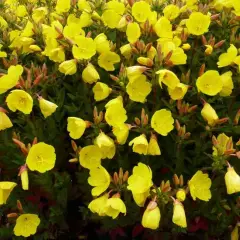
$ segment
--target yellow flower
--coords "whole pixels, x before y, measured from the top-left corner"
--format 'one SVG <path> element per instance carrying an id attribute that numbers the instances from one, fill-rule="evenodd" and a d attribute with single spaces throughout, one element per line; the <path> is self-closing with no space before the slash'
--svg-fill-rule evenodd
<path id="1" fill-rule="evenodd" d="M 110 51 L 110 43 L 107 39 L 107 37 L 104 33 L 100 33 L 102 34 L 97 35 L 94 40 L 95 44 L 96 44 L 96 48 L 97 52 L 101 54 L 102 53 Z"/>
<path id="2" fill-rule="evenodd" d="M 148 189 L 146 192 L 142 193 L 138 193 L 132 192 L 133 198 L 135 202 L 139 207 L 143 207 L 146 201 L 146 200 L 150 194 L 150 192 Z"/>
<path id="3" fill-rule="evenodd" d="M 37 230 L 37 226 L 38 227 L 40 223 L 40 219 L 39 219 L 38 215 L 34 214 L 23 214 L 19 216 L 16 221 L 16 224 L 13 230 L 15 236 L 22 236 L 26 238 L 32 235 L 36 234 Z"/>
<path id="4" fill-rule="evenodd" d="M 133 169 L 133 173 L 128 179 L 128 186 L 127 188 L 133 192 L 135 194 L 146 194 L 149 190 L 153 184 L 152 179 L 152 172 L 150 167 L 142 163 L 138 163 L 138 166 L 135 166 Z"/>
<path id="5" fill-rule="evenodd" d="M 88 204 L 88 208 L 92 211 L 90 212 L 96 213 L 100 216 L 106 216 L 105 210 L 107 203 L 108 198 L 108 194 L 105 194 L 91 201 L 89 205 Z"/>
<path id="6" fill-rule="evenodd" d="M 215 126 L 218 119 L 219 119 L 217 114 L 215 110 L 214 110 L 210 104 L 206 103 L 205 103 L 203 108 L 201 112 L 201 114 L 205 121 L 207 121 L 209 126 Z"/>
<path id="7" fill-rule="evenodd" d="M 185 211 L 183 206 L 181 202 L 178 202 L 177 200 L 175 201 L 174 202 L 174 206 L 173 215 L 172 219 L 173 223 L 183 228 L 186 228 L 187 226 Z"/>
<path id="8" fill-rule="evenodd" d="M 98 81 L 100 78 L 100 77 L 97 71 L 94 66 L 93 66 L 90 62 L 84 70 L 83 70 L 82 74 L 82 78 L 84 82 L 91 84 Z"/>
<path id="9" fill-rule="evenodd" d="M 75 40 L 76 39 L 77 39 L 79 35 L 84 36 L 85 36 L 85 34 L 84 30 L 79 27 L 80 22 L 79 24 L 78 22 L 80 19 L 75 20 L 72 16 L 71 18 L 72 15 L 69 15 L 68 20 L 69 24 L 64 27 L 63 32 L 63 36 L 67 39 L 71 40 L 74 44 Z M 70 17 L 70 21 L 69 19 Z"/>
<path id="10" fill-rule="evenodd" d="M 219 68 L 220 68 L 231 65 L 234 61 L 237 56 L 238 52 L 237 48 L 232 44 L 231 44 L 227 51 L 227 53 L 222 53 L 219 57 L 217 64 Z"/>
<path id="11" fill-rule="evenodd" d="M 210 177 L 209 179 L 208 174 L 205 174 L 201 171 L 197 171 L 195 174 L 188 183 L 189 189 L 190 189 L 190 193 L 194 201 L 197 198 L 204 201 L 209 201 L 211 198 L 211 193 L 210 188 L 212 183 Z"/>
<path id="12" fill-rule="evenodd" d="M 99 148 L 102 154 L 102 159 L 109 158 L 107 159 L 112 159 L 114 156 L 116 152 L 116 147 L 113 140 L 103 132 L 101 132 L 97 137 L 94 142 Z"/>
<path id="13" fill-rule="evenodd" d="M 57 13 L 64 13 L 69 11 L 71 6 L 71 1 L 69 0 L 57 0 L 57 2 L 56 9 Z"/>
<path id="14" fill-rule="evenodd" d="M 130 66 L 132 67 L 127 67 L 126 70 L 127 76 L 129 79 L 133 79 L 135 77 L 139 77 L 145 70 L 146 72 L 146 67 L 144 66 Z"/>
<path id="15" fill-rule="evenodd" d="M 95 101 L 100 101 L 106 99 L 108 97 L 112 90 L 113 89 L 109 88 L 107 84 L 99 82 L 97 82 L 93 88 L 92 91 L 93 89 L 94 97 Z"/>
<path id="16" fill-rule="evenodd" d="M 139 22 L 145 22 L 148 18 L 151 12 L 151 10 L 150 6 L 147 2 L 143 1 L 138 1 L 140 2 L 135 2 L 132 7 L 132 14 L 135 19 Z"/>
<path id="17" fill-rule="evenodd" d="M 198 36 L 203 34 L 207 32 L 210 25 L 211 20 L 209 15 L 205 15 L 200 12 L 192 12 L 190 16 L 188 20 L 187 18 L 186 25 L 188 30 L 190 34 L 196 35 Z"/>
<path id="18" fill-rule="evenodd" d="M 1 15 L 0 18 L 0 26 L 4 31 L 8 26 L 7 20 L 6 22 L 5 20 Z"/>
<path id="19" fill-rule="evenodd" d="M 188 86 L 182 83 L 179 83 L 174 89 L 168 88 L 169 96 L 170 94 L 171 99 L 175 100 L 179 100 L 183 99 L 186 93 L 187 93 L 188 87 Z"/>
<path id="20" fill-rule="evenodd" d="M 203 76 L 198 77 L 197 82 L 196 80 L 196 85 L 199 91 L 205 94 L 210 96 L 214 96 L 216 95 L 222 90 L 223 86 L 223 82 L 218 72 L 218 71 L 213 70 L 209 70 L 202 75 Z"/>
<path id="21" fill-rule="evenodd" d="M 207 55 L 211 55 L 213 51 L 213 47 L 210 45 L 205 45 L 206 48 L 205 53 Z"/>
<path id="22" fill-rule="evenodd" d="M 133 23 L 129 23 L 127 26 L 127 28 L 126 32 L 127 38 L 130 43 L 134 43 L 138 40 L 141 35 L 141 30 L 138 24 L 139 23 L 134 22 Z"/>
<path id="23" fill-rule="evenodd" d="M 125 7 L 123 3 L 124 2 L 120 2 L 113 0 L 106 3 L 106 9 L 110 9 L 121 15 L 125 12 Z"/>
<path id="24" fill-rule="evenodd" d="M 80 118 L 74 117 L 68 117 L 67 121 L 68 121 L 67 127 L 67 131 L 68 131 L 71 138 L 73 139 L 77 139 L 81 138 L 84 133 L 87 126 L 86 122 Z"/>
<path id="25" fill-rule="evenodd" d="M 226 135 L 223 133 L 221 134 L 219 134 L 217 138 L 217 146 L 213 146 L 213 156 L 220 156 L 224 155 L 224 153 L 227 149 L 227 145 L 229 141 L 230 138 Z"/>
<path id="26" fill-rule="evenodd" d="M 120 46 L 120 51 L 123 56 L 127 59 L 130 59 L 132 54 L 132 48 L 130 44 L 127 44 L 123 45 L 121 48 Z"/>
<path id="27" fill-rule="evenodd" d="M 84 11 L 80 16 L 80 21 L 79 26 L 82 28 L 87 27 L 91 25 L 93 23 L 91 18 L 91 14 L 88 13 Z"/>
<path id="28" fill-rule="evenodd" d="M 163 11 L 164 15 L 164 17 L 165 17 L 170 20 L 173 20 L 179 16 L 180 12 L 180 11 L 179 7 L 173 4 L 170 4 L 166 6 Z"/>
<path id="29" fill-rule="evenodd" d="M 123 125 L 115 126 L 114 126 L 112 130 L 113 132 L 113 133 L 117 139 L 118 144 L 123 145 L 126 143 L 129 133 L 129 126 L 126 124 L 121 124 Z"/>
<path id="30" fill-rule="evenodd" d="M 56 156 L 54 147 L 43 142 L 39 142 L 31 147 L 29 151 L 28 155 L 26 159 L 26 163 L 28 167 L 31 171 L 37 171 L 41 173 L 43 173 L 50 170 L 54 168 L 56 159 Z"/>
<path id="31" fill-rule="evenodd" d="M 122 107 L 123 107 L 123 100 L 122 96 L 119 96 L 115 98 L 110 100 L 105 106 L 106 110 L 107 109 L 114 106 L 118 105 Z"/>
<path id="32" fill-rule="evenodd" d="M 148 147 L 148 143 L 145 135 L 143 134 L 138 137 L 134 138 L 133 140 L 129 142 L 129 146 L 132 146 L 133 144 L 133 152 L 140 154 L 147 155 Z"/>
<path id="33" fill-rule="evenodd" d="M 141 75 L 132 79 L 129 79 L 129 82 L 126 87 L 126 92 L 128 93 L 129 97 L 132 101 L 144 103 L 146 101 L 146 97 L 150 94 L 152 86 L 152 84 L 147 81 L 147 77 L 145 75 Z"/>
<path id="34" fill-rule="evenodd" d="M 23 67 L 21 65 L 17 65 L 15 66 L 11 66 L 8 68 L 8 72 L 7 74 L 0 77 L 0 94 L 4 93 L 10 89 L 17 85 L 19 79 L 23 72 Z"/>
<path id="35" fill-rule="evenodd" d="M 225 182 L 227 190 L 227 193 L 230 194 L 236 193 L 240 192 L 240 177 L 236 172 L 233 167 L 228 167 L 227 173 L 225 175 Z"/>
<path id="36" fill-rule="evenodd" d="M 99 56 L 98 61 L 98 65 L 103 68 L 107 71 L 114 71 L 115 69 L 114 64 L 115 64 L 120 62 L 120 58 L 119 55 L 114 52 L 108 51 L 109 52 L 104 52 Z"/>
<path id="37" fill-rule="evenodd" d="M 157 141 L 157 137 L 153 134 L 152 133 L 149 143 L 147 153 L 149 155 L 153 155 L 153 156 L 157 155 L 161 155 L 161 151 Z"/>
<path id="38" fill-rule="evenodd" d="M 10 195 L 10 194 L 14 188 L 17 184 L 13 182 L 0 182 L 0 205 L 6 204 L 7 200 Z"/>
<path id="39" fill-rule="evenodd" d="M 114 10 L 108 9 L 110 10 L 105 10 L 102 15 L 102 19 L 105 25 L 112 29 L 117 28 L 118 25 L 121 19 L 121 15 L 114 11 Z"/>
<path id="40" fill-rule="evenodd" d="M 154 30 L 156 33 L 158 37 L 163 38 L 171 38 L 173 37 L 172 26 L 169 20 L 165 17 L 160 17 L 159 19 L 154 26 Z"/>
<path id="41" fill-rule="evenodd" d="M 45 7 L 38 7 L 40 8 L 33 9 L 33 12 L 32 17 L 34 21 L 35 22 L 37 23 L 44 19 L 45 17 L 48 13 L 48 9 Z"/>
<path id="42" fill-rule="evenodd" d="M 112 219 L 116 219 L 118 216 L 120 212 L 124 214 L 125 216 L 126 214 L 126 207 L 124 203 L 120 198 L 116 197 L 112 197 L 107 200 L 106 209 L 105 207 L 105 212 L 107 216 L 112 217 Z"/>
<path id="43" fill-rule="evenodd" d="M 185 50 L 187 50 L 191 49 L 191 45 L 187 43 L 185 44 L 183 44 L 181 48 Z"/>
<path id="44" fill-rule="evenodd" d="M 181 201 L 181 202 L 185 201 L 186 197 L 186 191 L 183 189 L 179 189 L 176 194 L 177 200 Z"/>
<path id="45" fill-rule="evenodd" d="M 59 66 L 59 71 L 64 74 L 67 75 L 72 75 L 76 73 L 77 71 L 77 64 L 76 60 L 72 59 L 74 60 L 70 60 L 62 62 Z"/>
<path id="46" fill-rule="evenodd" d="M 78 7 L 80 11 L 82 11 L 91 12 L 92 8 L 91 10 L 91 6 L 87 0 L 78 0 Z"/>
<path id="47" fill-rule="evenodd" d="M 55 112 L 58 106 L 55 104 L 51 102 L 44 99 L 45 98 L 40 97 L 39 100 L 39 104 L 41 111 L 45 118 L 46 118 L 51 115 Z"/>
<path id="48" fill-rule="evenodd" d="M 99 167 L 101 165 L 102 153 L 99 147 L 94 145 L 84 146 L 80 151 L 79 156 L 80 165 L 84 167 L 85 168 L 91 169 Z"/>
<path id="49" fill-rule="evenodd" d="M 156 111 L 153 115 L 151 121 L 151 127 L 158 133 L 163 136 L 167 136 L 169 132 L 173 130 L 174 126 L 173 127 L 174 121 L 174 120 L 172 116 L 171 111 L 164 109 L 163 109 Z"/>
<path id="50" fill-rule="evenodd" d="M 33 100 L 31 96 L 26 92 L 22 90 L 14 90 L 7 96 L 6 101 L 8 107 L 11 111 L 16 112 L 17 109 L 25 114 L 30 114 L 32 110 L 33 106 Z"/>
<path id="51" fill-rule="evenodd" d="M 98 196 L 104 192 L 105 191 L 106 191 L 110 184 L 110 176 L 106 169 L 101 166 L 98 166 L 100 167 L 90 169 L 90 177 L 88 178 L 88 182 L 91 186 L 95 186 L 94 187 L 92 190 L 92 195 L 94 196 Z"/>
<path id="52" fill-rule="evenodd" d="M 86 59 L 87 60 L 92 58 L 96 53 L 96 44 L 92 38 L 88 38 L 80 35 L 81 36 L 76 37 L 75 39 L 76 45 L 73 46 L 72 51 L 74 58 L 79 59 L 79 60 Z"/>
<path id="53" fill-rule="evenodd" d="M 159 207 L 158 206 L 153 209 L 149 209 L 147 208 L 144 213 L 142 219 L 142 225 L 144 228 L 148 228 L 154 230 L 158 228 L 160 223 L 161 215 Z"/>
<path id="54" fill-rule="evenodd" d="M 7 53 L 3 51 L 0 51 L 0 57 L 0 58 L 4 58 L 7 57 Z M 0 50 L 2 49 L 3 45 L 1 43 L 0 46 Z"/>
<path id="55" fill-rule="evenodd" d="M 3 130 L 8 129 L 6 128 L 11 128 L 13 125 L 11 121 L 5 112 L 0 111 L 0 131 Z"/>
<path id="56" fill-rule="evenodd" d="M 16 15 L 19 17 L 23 17 L 27 15 L 27 10 L 25 6 L 23 5 L 19 5 L 16 10 Z"/>
<path id="57" fill-rule="evenodd" d="M 108 124 L 109 125 L 115 127 L 121 126 L 127 119 L 126 111 L 121 103 L 114 103 L 109 106 L 106 105 L 105 107 L 107 108 L 106 111 L 105 115 L 105 119 Z"/>
<path id="58" fill-rule="evenodd" d="M 221 79 L 223 83 L 222 91 L 221 89 L 220 94 L 220 96 L 226 97 L 224 96 L 230 96 L 234 87 L 232 77 L 232 73 L 233 72 L 229 71 L 221 75 Z"/>
<path id="59" fill-rule="evenodd" d="M 239 240 L 239 233 L 238 228 L 239 228 L 238 224 L 237 224 L 231 233 L 231 240 Z"/>
<path id="60" fill-rule="evenodd" d="M 157 53 L 157 51 L 155 47 L 151 46 L 151 47 L 147 53 L 147 57 L 153 60 L 155 57 Z"/>
<path id="61" fill-rule="evenodd" d="M 20 170 L 20 174 L 22 186 L 23 191 L 24 190 L 29 190 L 29 184 L 28 171 L 26 166 L 22 166 Z"/>
<path id="62" fill-rule="evenodd" d="M 162 88 L 162 83 L 163 83 L 167 86 L 172 89 L 176 88 L 180 82 L 180 81 L 176 75 L 171 71 L 170 70 L 162 69 L 164 70 L 160 70 L 155 73 L 158 74 L 159 74 L 159 84 Z"/>

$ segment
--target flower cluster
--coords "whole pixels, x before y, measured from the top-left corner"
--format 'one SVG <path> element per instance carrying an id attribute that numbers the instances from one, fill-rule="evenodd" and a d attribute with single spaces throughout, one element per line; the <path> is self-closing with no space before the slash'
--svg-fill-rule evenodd
<path id="1" fill-rule="evenodd" d="M 18 169 L 13 176 L 14 182 L 10 182 L 8 175 L 5 181 L 0 181 L 0 205 L 6 205 L 19 180 L 24 191 L 31 191 L 31 176 L 42 178 L 51 171 L 66 171 L 66 165 L 78 165 L 76 172 L 87 173 L 87 180 L 84 184 L 92 187 L 91 192 L 92 198 L 87 201 L 88 210 L 102 218 L 128 217 L 128 201 L 144 209 L 141 222 L 144 228 L 154 229 L 165 228 L 163 218 L 169 218 L 183 233 L 190 225 L 192 220 L 188 211 L 188 205 L 214 201 L 220 201 L 223 206 L 219 212 L 239 208 L 239 200 L 236 195 L 240 190 L 240 177 L 234 167 L 236 158 L 240 159 L 239 125 L 240 112 L 239 95 L 240 59 L 240 0 L 215 0 L 211 1 L 189 0 L 112 0 L 108 1 L 96 0 L 31 0 L 27 1 L 13 0 L 5 0 L 0 9 L 0 133 L 5 142 L 13 142 L 17 147 Z M 9 213 L 10 218 L 17 218 L 13 231 L 16 236 L 28 237 L 36 233 L 44 214 L 32 214 L 18 206 L 19 213 Z M 229 224 L 236 225 L 231 235 L 238 234 L 238 226 L 233 218 Z M 165 166 L 171 174 L 166 175 L 157 173 Z M 60 160 L 66 153 L 71 155 L 71 159 Z M 231 196 L 231 205 L 228 201 L 227 194 Z M 56 128 L 56 135 L 49 134 Z"/>

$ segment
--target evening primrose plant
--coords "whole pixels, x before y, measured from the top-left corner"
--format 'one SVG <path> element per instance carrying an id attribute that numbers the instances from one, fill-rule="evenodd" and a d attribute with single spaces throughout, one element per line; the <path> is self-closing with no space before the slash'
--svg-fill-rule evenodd
<path id="1" fill-rule="evenodd" d="M 239 83 L 240 75 L 240 0 L 143 0 L 5 0 L 0 3 L 0 211 L 0 239 L 19 239 L 31 237 L 31 239 L 115 239 L 119 236 L 123 239 L 168 239 L 192 236 L 202 239 L 238 239 L 240 207 L 240 138 L 240 99 Z"/>

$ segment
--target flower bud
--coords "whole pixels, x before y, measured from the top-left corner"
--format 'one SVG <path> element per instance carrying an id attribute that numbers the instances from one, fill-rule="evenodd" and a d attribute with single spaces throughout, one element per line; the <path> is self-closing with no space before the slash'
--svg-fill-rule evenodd
<path id="1" fill-rule="evenodd" d="M 187 50 L 191 49 L 191 45 L 187 43 L 185 44 L 183 44 L 182 47 L 183 50 Z"/>
<path id="2" fill-rule="evenodd" d="M 205 53 L 207 55 L 211 55 L 213 51 L 213 47 L 210 45 L 205 45 L 206 48 Z"/>
<path id="3" fill-rule="evenodd" d="M 154 66 L 153 65 L 153 61 L 149 58 L 143 57 L 139 57 L 137 60 L 138 63 L 145 66 L 150 67 Z"/>
<path id="4" fill-rule="evenodd" d="M 182 202 L 184 201 L 186 197 L 186 193 L 184 189 L 179 189 L 176 194 L 177 199 Z"/>

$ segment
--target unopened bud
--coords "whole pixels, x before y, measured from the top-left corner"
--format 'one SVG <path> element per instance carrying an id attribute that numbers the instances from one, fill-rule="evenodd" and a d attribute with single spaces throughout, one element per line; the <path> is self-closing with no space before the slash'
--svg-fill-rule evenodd
<path id="1" fill-rule="evenodd" d="M 183 174 L 182 176 L 181 174 L 179 178 L 180 184 L 180 186 L 183 186 L 184 184 Z"/>
<path id="2" fill-rule="evenodd" d="M 123 176 L 123 182 L 126 182 L 128 179 L 129 173 L 130 172 L 126 171 Z"/>
<path id="3" fill-rule="evenodd" d="M 78 159 L 77 158 L 73 158 L 69 160 L 69 163 L 77 163 L 78 161 Z"/>
<path id="4" fill-rule="evenodd" d="M 145 66 L 150 67 L 154 66 L 153 65 L 153 60 L 152 60 L 149 58 L 143 57 L 139 57 L 137 60 L 138 63 Z"/>
<path id="5" fill-rule="evenodd" d="M 17 218 L 18 216 L 18 214 L 16 213 L 9 213 L 11 214 L 7 214 L 7 218 Z"/>
<path id="6" fill-rule="evenodd" d="M 191 49 L 191 45 L 187 43 L 183 44 L 181 48 L 185 50 L 187 50 Z"/>
<path id="7" fill-rule="evenodd" d="M 214 45 L 214 48 L 218 48 L 222 46 L 225 42 L 227 40 L 222 40 L 220 41 Z"/>
<path id="8" fill-rule="evenodd" d="M 135 119 L 134 119 L 136 124 L 139 126 L 141 125 L 141 122 L 139 118 L 135 117 Z"/>
<path id="9" fill-rule="evenodd" d="M 174 183 L 177 187 L 180 183 L 180 181 L 177 175 L 175 174 L 174 173 L 173 180 Z"/>
<path id="10" fill-rule="evenodd" d="M 205 71 L 205 64 L 202 64 L 199 71 L 199 77 L 203 75 Z"/>
<path id="11" fill-rule="evenodd" d="M 183 202 L 186 198 L 186 193 L 184 189 L 179 189 L 176 194 L 176 198 L 180 201 Z"/>
<path id="12" fill-rule="evenodd" d="M 119 178 L 117 173 L 115 171 L 113 177 L 114 184 L 116 184 L 117 186 Z"/>
<path id="13" fill-rule="evenodd" d="M 21 203 L 20 200 L 17 200 L 17 207 L 20 212 L 23 212 L 23 208 Z"/>
<path id="14" fill-rule="evenodd" d="M 78 148 L 76 142 L 73 140 L 71 140 L 71 144 L 72 148 L 74 151 L 75 152 L 77 152 Z"/>

